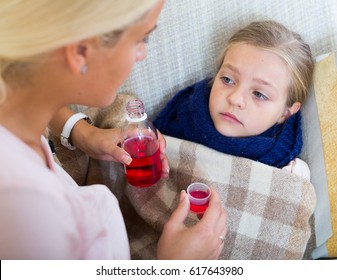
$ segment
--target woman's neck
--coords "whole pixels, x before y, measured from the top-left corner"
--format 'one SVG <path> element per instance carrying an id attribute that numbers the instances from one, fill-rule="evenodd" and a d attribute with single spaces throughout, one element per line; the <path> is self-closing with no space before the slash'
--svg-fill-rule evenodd
<path id="1" fill-rule="evenodd" d="M 24 92 L 13 92 L 8 95 L 6 101 L 0 105 L 0 124 L 10 131 L 35 151 L 47 165 L 47 159 L 41 143 L 41 136 L 45 131 L 51 118 L 57 109 L 52 110 L 52 106 L 51 102 L 44 101 L 40 98 L 34 98 L 35 94 Z"/>

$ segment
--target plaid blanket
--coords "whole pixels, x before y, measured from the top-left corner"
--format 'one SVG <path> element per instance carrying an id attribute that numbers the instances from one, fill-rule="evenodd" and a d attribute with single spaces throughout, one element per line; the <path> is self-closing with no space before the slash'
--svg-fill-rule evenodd
<path id="1" fill-rule="evenodd" d="M 122 164 L 92 159 L 79 150 L 70 151 L 62 146 L 58 138 L 51 134 L 49 138 L 54 141 L 57 156 L 61 162 L 64 169 L 69 172 L 79 185 L 86 184 L 100 183 L 108 186 L 118 199 L 128 232 L 132 259 L 154 259 L 156 255 L 156 246 L 164 224 L 170 216 L 177 204 L 180 190 L 186 189 L 189 184 L 197 181 L 204 182 L 217 190 L 228 213 L 228 232 L 226 237 L 224 249 L 221 255 L 221 259 L 292 259 L 311 258 L 311 251 L 316 247 L 315 238 L 313 212 L 316 200 L 314 189 L 311 183 L 287 172 L 247 159 L 227 155 L 198 144 L 166 136 L 167 144 L 167 153 L 170 163 L 170 178 L 159 182 L 154 186 L 144 189 L 135 188 L 126 184 Z M 118 95 L 114 105 L 102 110 L 91 110 L 87 111 L 97 126 L 103 128 L 120 126 L 124 116 L 123 108 L 132 95 Z M 185 222 L 189 226 L 198 222 L 197 216 L 190 214 Z"/>
<path id="2" fill-rule="evenodd" d="M 145 189 L 126 186 L 126 193 L 136 213 L 126 218 L 133 258 L 150 259 L 155 257 L 155 246 L 163 226 L 177 205 L 179 192 L 193 182 L 203 182 L 214 188 L 219 192 L 222 202 L 228 213 L 228 232 L 220 259 L 303 259 L 311 233 L 310 219 L 314 210 L 316 198 L 313 186 L 307 181 L 287 172 L 247 159 L 227 155 L 208 148 L 202 145 L 166 136 L 167 144 L 167 153 L 170 163 L 170 179 L 162 180 L 154 186 Z M 186 221 L 188 226 L 198 222 L 197 216 L 191 213 Z"/>

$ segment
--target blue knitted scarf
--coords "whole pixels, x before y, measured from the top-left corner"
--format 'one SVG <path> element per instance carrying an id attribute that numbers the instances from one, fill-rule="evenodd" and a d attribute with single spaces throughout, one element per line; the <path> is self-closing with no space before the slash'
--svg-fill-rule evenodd
<path id="1" fill-rule="evenodd" d="M 198 143 L 221 152 L 232 155 L 251 159 L 269 165 L 280 168 L 286 165 L 292 160 L 298 156 L 302 148 L 301 111 L 289 117 L 283 124 L 276 124 L 261 134 L 256 136 L 246 137 L 228 137 L 224 136 L 217 131 L 214 126 L 208 109 L 210 92 L 209 79 L 205 79 L 178 92 L 160 113 L 154 121 L 155 126 L 164 134 Z"/>

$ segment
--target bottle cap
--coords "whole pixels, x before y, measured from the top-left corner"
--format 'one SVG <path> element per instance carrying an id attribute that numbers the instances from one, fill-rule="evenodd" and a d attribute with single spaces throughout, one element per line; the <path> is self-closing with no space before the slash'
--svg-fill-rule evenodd
<path id="1" fill-rule="evenodd" d="M 132 122 L 139 122 L 144 120 L 147 118 L 147 114 L 144 111 L 144 105 L 142 101 L 138 99 L 136 99 L 128 102 L 126 106 L 127 115 L 126 116 L 127 121 Z"/>

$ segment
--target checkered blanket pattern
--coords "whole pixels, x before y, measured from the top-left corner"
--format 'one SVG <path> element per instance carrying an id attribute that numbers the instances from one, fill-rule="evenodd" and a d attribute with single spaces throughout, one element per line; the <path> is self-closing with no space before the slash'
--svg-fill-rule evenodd
<path id="1" fill-rule="evenodd" d="M 57 154 L 64 168 L 71 174 L 78 184 L 86 184 L 99 183 L 107 185 L 119 200 L 129 236 L 131 255 L 133 259 L 154 259 L 156 255 L 156 245 L 164 224 L 170 216 L 177 203 L 180 190 L 185 189 L 190 183 L 198 181 L 204 182 L 217 190 L 228 213 L 228 231 L 221 259 L 310 259 L 312 250 L 316 248 L 314 218 L 312 214 L 315 206 L 316 199 L 313 187 L 310 183 L 294 175 L 278 169 L 253 161 L 220 153 L 201 145 L 171 137 L 165 136 L 167 143 L 167 153 L 170 164 L 170 178 L 159 182 L 154 186 L 144 189 L 140 189 L 127 185 L 123 173 L 123 168 L 120 164 L 90 159 L 80 150 L 70 151 L 61 145 L 58 138 L 50 135 L 56 146 Z M 119 95 L 113 106 L 104 110 L 87 112 L 92 118 L 97 126 L 102 128 L 119 126 L 124 115 L 122 112 L 125 104 L 133 96 L 125 95 Z M 185 224 L 189 226 L 199 221 L 195 215 L 189 214 Z"/>
<path id="2" fill-rule="evenodd" d="M 221 197 L 222 202 L 228 213 L 228 230 L 223 251 L 220 257 L 222 259 L 300 259 L 304 258 L 309 239 L 313 235 L 311 217 L 313 213 L 316 201 L 314 189 L 311 183 L 294 175 L 272 167 L 243 158 L 235 157 L 220 153 L 201 145 L 171 137 L 165 136 L 167 143 L 167 153 L 170 163 L 170 179 L 162 180 L 154 186 L 147 188 L 137 188 L 127 185 L 126 192 L 135 212 L 125 217 L 130 239 L 132 258 L 149 259 L 155 258 L 155 247 L 163 226 L 177 205 L 180 190 L 185 189 L 190 183 L 198 181 L 206 183 L 217 190 Z M 196 216 L 190 212 L 185 224 L 189 226 L 199 221 Z"/>

